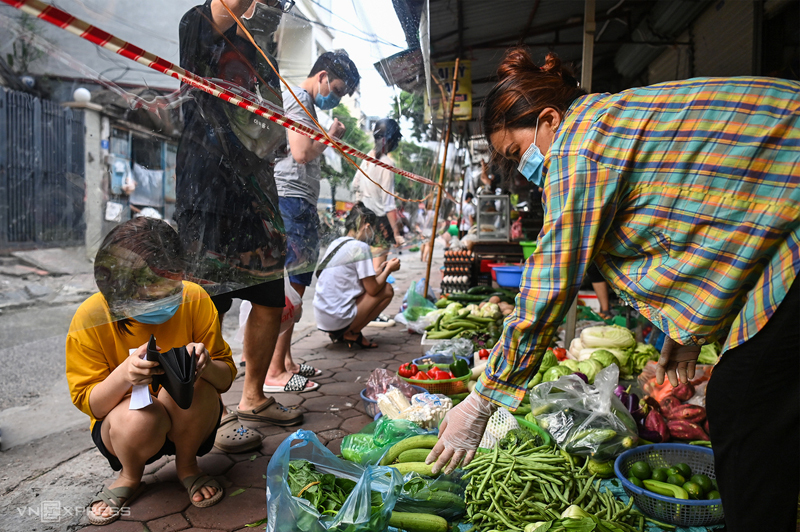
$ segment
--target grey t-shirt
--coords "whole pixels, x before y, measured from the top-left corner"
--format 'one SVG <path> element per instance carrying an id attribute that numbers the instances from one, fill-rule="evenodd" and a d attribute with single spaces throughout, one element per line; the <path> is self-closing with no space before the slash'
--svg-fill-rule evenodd
<path id="1" fill-rule="evenodd" d="M 321 171 L 320 160 L 321 156 L 305 164 L 298 164 L 291 155 L 287 139 L 285 148 L 279 151 L 274 170 L 279 197 L 291 197 L 303 199 L 315 206 L 319 196 Z M 284 112 L 287 117 L 302 124 L 316 129 L 315 125 L 291 94 L 286 89 L 283 93 Z M 316 114 L 313 100 L 308 92 L 299 87 L 293 87 L 294 92 L 316 120 Z"/>

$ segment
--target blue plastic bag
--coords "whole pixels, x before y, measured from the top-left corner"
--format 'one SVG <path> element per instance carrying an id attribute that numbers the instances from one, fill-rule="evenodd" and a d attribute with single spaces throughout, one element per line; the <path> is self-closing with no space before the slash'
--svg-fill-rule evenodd
<path id="1" fill-rule="evenodd" d="M 388 467 L 363 467 L 337 457 L 321 443 L 311 431 L 298 430 L 283 441 L 271 459 L 267 469 L 267 487 L 266 491 L 268 520 L 266 532 L 362 532 L 387 530 L 389 519 L 403 485 L 403 478 L 396 469 Z M 319 472 L 356 481 L 356 485 L 338 513 L 333 516 L 323 516 L 305 499 L 292 496 L 287 481 L 290 460 L 307 459 Z M 373 514 L 371 503 L 371 490 L 381 494 L 382 504 L 379 511 Z"/>

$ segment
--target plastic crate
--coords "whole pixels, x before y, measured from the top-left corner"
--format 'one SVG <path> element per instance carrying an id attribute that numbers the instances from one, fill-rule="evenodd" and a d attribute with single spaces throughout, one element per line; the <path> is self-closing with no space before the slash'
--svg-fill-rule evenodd
<path id="1" fill-rule="evenodd" d="M 366 396 L 366 388 L 360 392 L 360 396 L 366 412 L 370 416 L 376 418 L 381 414 L 376 400 L 373 400 Z M 427 391 L 426 389 L 416 385 L 412 385 L 416 393 L 424 393 Z"/>
<path id="2" fill-rule="evenodd" d="M 410 379 L 401 377 L 398 372 L 398 377 L 413 385 L 421 387 L 430 393 L 436 394 L 453 395 L 468 392 L 467 385 L 472 374 L 470 374 L 452 379 L 426 381 L 422 380 Z M 448 364 L 434 364 L 430 365 L 418 365 L 419 371 L 426 371 L 434 366 L 446 371 L 450 370 Z"/>
<path id="3" fill-rule="evenodd" d="M 646 515 L 661 521 L 681 526 L 707 526 L 721 522 L 724 517 L 721 499 L 703 500 L 684 500 L 660 495 L 638 487 L 627 480 L 631 466 L 636 462 L 643 461 L 647 463 L 653 468 L 668 467 L 680 463 L 686 463 L 691 469 L 693 474 L 703 474 L 715 479 L 713 450 L 706 448 L 684 444 L 653 444 L 632 449 L 621 454 L 615 461 L 615 472 L 627 494 L 633 498 L 635 503 Z"/>

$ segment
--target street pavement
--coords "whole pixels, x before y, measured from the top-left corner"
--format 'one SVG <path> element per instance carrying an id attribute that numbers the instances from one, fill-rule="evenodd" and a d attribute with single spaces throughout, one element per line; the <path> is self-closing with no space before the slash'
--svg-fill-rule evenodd
<path id="1" fill-rule="evenodd" d="M 0 377 L 0 426 L 3 442 L 0 458 L 0 530 L 60 531 L 97 528 L 88 527 L 83 508 L 98 490 L 112 481 L 115 474 L 92 444 L 86 416 L 72 406 L 64 377 L 64 336 L 76 304 L 44 305 L 40 302 L 0 316 L 1 360 L 20 365 L 12 370 L 7 366 Z M 322 386 L 315 392 L 274 394 L 279 403 L 305 409 L 304 425 L 287 429 L 264 425 L 250 425 L 264 437 L 261 450 L 234 456 L 216 450 L 199 460 L 201 468 L 220 479 L 227 492 L 221 503 L 206 509 L 194 508 L 175 475 L 174 459 L 163 458 L 146 469 L 147 491 L 131 505 L 131 514 L 102 529 L 107 531 L 254 530 L 244 526 L 266 518 L 265 469 L 274 450 L 290 433 L 299 428 L 311 430 L 336 454 L 345 434 L 356 432 L 372 420 L 366 415 L 359 395 L 373 368 L 393 368 L 420 355 L 419 336 L 408 333 L 404 326 L 365 329 L 365 335 L 381 345 L 377 350 L 350 350 L 343 344 L 334 344 L 313 325 L 313 285 L 305 294 L 303 316 L 293 336 L 293 353 L 296 360 L 310 364 L 325 372 L 315 379 Z M 409 284 L 425 276 L 425 265 L 419 261 L 419 253 L 399 254 L 403 268 L 394 274 L 396 295 L 386 313 L 396 314 Z M 238 306 L 234 307 L 223 322 L 223 333 L 239 360 L 242 347 L 234 342 L 238 324 Z M 243 382 L 241 373 L 222 400 L 228 407 L 236 408 Z M 435 254 L 432 277 L 437 287 L 442 254 L 441 248 Z"/>

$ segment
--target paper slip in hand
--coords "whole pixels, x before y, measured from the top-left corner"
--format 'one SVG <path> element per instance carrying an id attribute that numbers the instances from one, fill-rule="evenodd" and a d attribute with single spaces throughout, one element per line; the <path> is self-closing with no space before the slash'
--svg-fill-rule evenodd
<path id="1" fill-rule="evenodd" d="M 135 410 L 143 408 L 152 404 L 153 400 L 150 391 L 149 385 L 133 385 L 132 390 L 131 399 L 129 405 L 129 410 Z M 132 355 L 137 349 L 129 349 L 129 355 Z"/>

